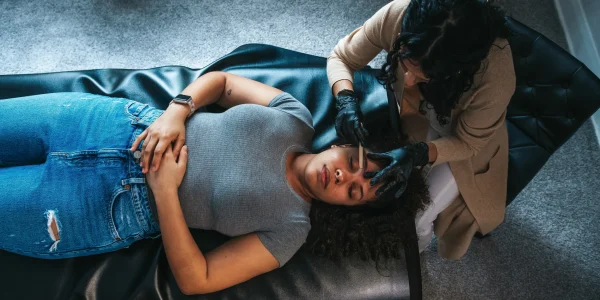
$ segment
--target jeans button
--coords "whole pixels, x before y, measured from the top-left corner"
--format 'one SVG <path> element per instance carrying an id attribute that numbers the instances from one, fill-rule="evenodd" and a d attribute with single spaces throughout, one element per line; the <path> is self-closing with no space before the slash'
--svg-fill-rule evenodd
<path id="1" fill-rule="evenodd" d="M 127 190 L 130 190 L 130 185 L 126 184 L 128 185 L 126 185 L 123 187 Z"/>

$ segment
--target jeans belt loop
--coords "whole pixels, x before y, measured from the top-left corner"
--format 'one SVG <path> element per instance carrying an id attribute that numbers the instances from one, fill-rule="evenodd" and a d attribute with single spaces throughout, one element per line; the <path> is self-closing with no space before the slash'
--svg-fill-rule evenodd
<path id="1" fill-rule="evenodd" d="M 129 178 L 127 179 L 123 179 L 122 181 L 122 185 L 124 186 L 130 184 L 145 184 L 146 182 L 145 178 Z"/>

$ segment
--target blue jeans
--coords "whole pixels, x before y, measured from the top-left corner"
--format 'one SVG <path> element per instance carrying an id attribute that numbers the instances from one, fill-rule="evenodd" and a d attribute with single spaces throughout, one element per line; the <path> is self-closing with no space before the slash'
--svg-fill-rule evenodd
<path id="1" fill-rule="evenodd" d="M 0 100 L 0 249 L 37 258 L 56 259 L 97 254 L 117 250 L 128 246 L 137 240 L 160 235 L 159 227 L 148 203 L 148 188 L 139 164 L 139 150 L 132 153 L 129 149 L 136 137 L 164 111 L 131 100 L 81 93 L 54 93 L 4 100 Z"/>

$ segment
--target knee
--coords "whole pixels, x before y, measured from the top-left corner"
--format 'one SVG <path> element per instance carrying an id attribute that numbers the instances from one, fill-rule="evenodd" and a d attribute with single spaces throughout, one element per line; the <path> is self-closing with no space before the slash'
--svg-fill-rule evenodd
<path id="1" fill-rule="evenodd" d="M 477 223 L 474 219 L 470 222 L 461 224 L 455 220 L 444 233 L 444 234 L 438 237 L 438 252 L 441 257 L 448 260 L 458 260 L 464 256 L 469 248 L 474 235 L 478 229 Z"/>
<path id="2" fill-rule="evenodd" d="M 466 253 L 470 245 L 470 239 L 468 242 L 456 243 L 445 241 L 442 239 L 438 238 L 438 253 L 443 259 L 455 261 L 463 257 Z"/>

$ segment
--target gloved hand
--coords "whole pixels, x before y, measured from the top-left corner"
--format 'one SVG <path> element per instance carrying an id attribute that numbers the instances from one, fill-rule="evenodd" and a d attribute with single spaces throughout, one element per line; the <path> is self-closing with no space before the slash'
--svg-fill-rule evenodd
<path id="1" fill-rule="evenodd" d="M 406 188 L 407 181 L 412 171 L 416 167 L 425 165 L 429 162 L 428 147 L 426 143 L 421 142 L 416 144 L 409 145 L 386 152 L 380 153 L 368 153 L 367 157 L 373 160 L 386 162 L 387 166 L 378 172 L 366 172 L 364 176 L 367 178 L 372 178 L 369 185 L 373 186 L 385 181 L 386 183 L 376 191 L 376 195 L 378 196 L 393 188 L 397 189 L 394 197 L 399 198 Z"/>
<path id="2" fill-rule="evenodd" d="M 336 94 L 336 108 L 338 111 L 335 122 L 335 126 L 338 137 L 339 135 L 344 141 L 354 145 L 363 144 L 363 146 L 368 135 L 368 131 L 363 127 L 361 122 L 362 116 L 356 95 L 353 91 L 345 89 Z"/>

